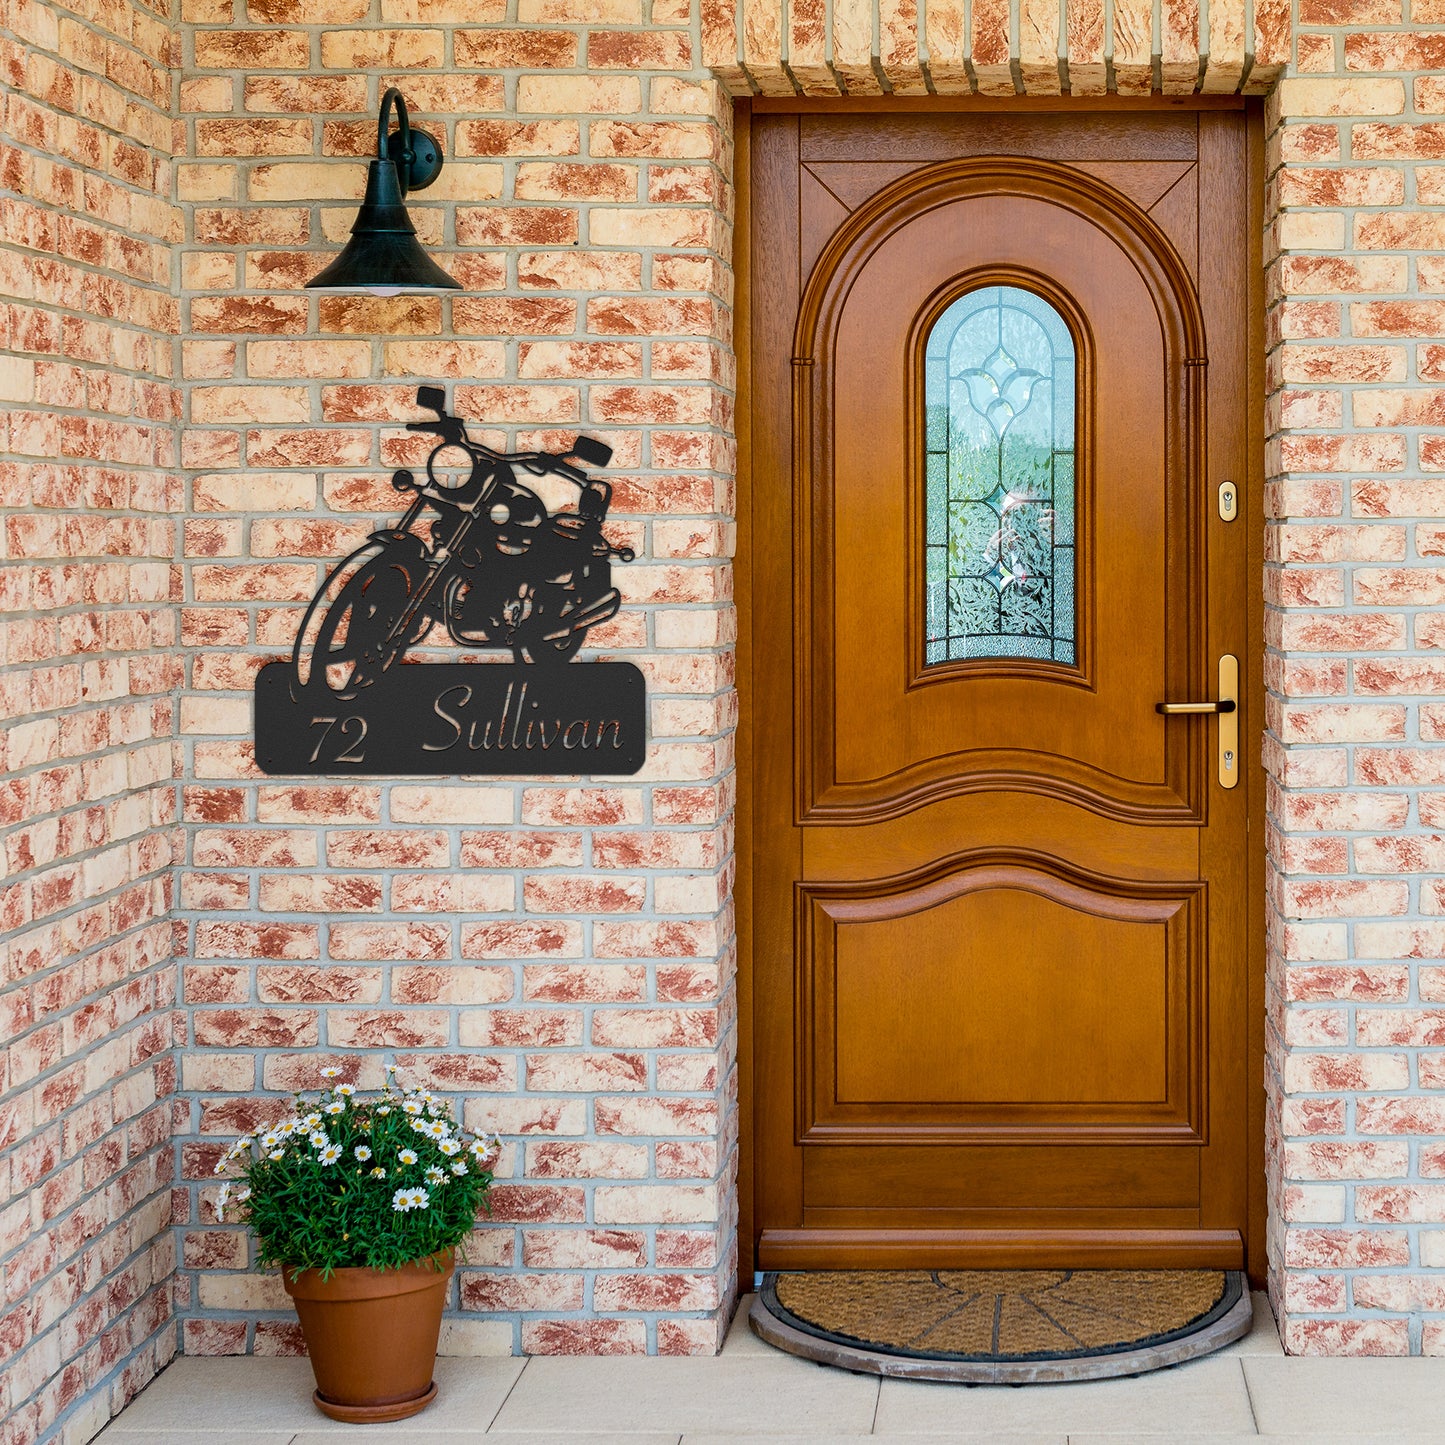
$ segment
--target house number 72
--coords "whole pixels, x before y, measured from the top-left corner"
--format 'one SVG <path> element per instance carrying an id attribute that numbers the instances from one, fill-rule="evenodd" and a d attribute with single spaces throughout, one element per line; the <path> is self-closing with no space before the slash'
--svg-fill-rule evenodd
<path id="1" fill-rule="evenodd" d="M 312 727 L 324 725 L 324 729 L 308 760 L 313 763 L 320 761 L 322 750 L 333 730 L 339 722 L 337 741 L 343 745 L 342 749 L 331 761 L 337 763 L 364 763 L 361 745 L 367 734 L 367 724 L 365 719 L 357 715 L 349 715 L 344 718 L 320 716 L 312 717 Z M 348 735 L 354 731 L 357 735 L 348 743 Z"/>

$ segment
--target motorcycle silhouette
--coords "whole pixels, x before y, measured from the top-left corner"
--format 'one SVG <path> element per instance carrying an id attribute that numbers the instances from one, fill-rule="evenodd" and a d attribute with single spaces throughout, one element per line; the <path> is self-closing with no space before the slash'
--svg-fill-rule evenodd
<path id="1" fill-rule="evenodd" d="M 588 630 L 616 614 L 621 597 L 611 583 L 611 560 L 632 561 L 632 548 L 611 546 L 602 531 L 613 489 L 572 463 L 605 468 L 613 450 L 594 438 L 579 436 L 568 453 L 498 453 L 469 439 L 462 419 L 448 414 L 443 389 L 425 385 L 416 392 L 418 405 L 437 414 L 437 420 L 409 423 L 407 429 L 440 437 L 428 460 L 424 482 L 404 468 L 393 473 L 392 486 L 415 497 L 395 526 L 378 531 L 330 573 L 309 606 L 292 649 L 292 695 L 316 694 L 349 699 L 394 665 L 439 622 L 462 647 L 508 647 L 516 662 L 542 666 L 567 663 L 581 646 Z M 517 479 L 518 470 L 539 477 L 554 474 L 579 488 L 576 511 L 549 512 L 539 495 Z M 426 541 L 415 528 L 428 505 L 439 514 Z"/>

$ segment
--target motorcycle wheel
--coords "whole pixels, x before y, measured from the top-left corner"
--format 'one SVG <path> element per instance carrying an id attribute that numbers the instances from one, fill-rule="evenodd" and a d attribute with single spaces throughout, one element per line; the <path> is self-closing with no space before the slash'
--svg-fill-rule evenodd
<path id="1" fill-rule="evenodd" d="M 420 575 L 417 566 L 419 558 L 373 542 L 358 550 L 333 570 L 311 603 L 298 634 L 293 654 L 293 678 L 300 691 L 324 691 L 338 698 L 350 698 L 425 635 L 431 625 L 431 617 L 421 611 L 413 621 L 405 638 L 386 642 Z"/>

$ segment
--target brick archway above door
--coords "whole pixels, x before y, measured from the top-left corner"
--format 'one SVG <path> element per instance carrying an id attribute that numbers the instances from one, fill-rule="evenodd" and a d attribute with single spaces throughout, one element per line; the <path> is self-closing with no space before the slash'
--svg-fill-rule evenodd
<path id="1" fill-rule="evenodd" d="M 1290 0 L 1214 0 L 1205 12 L 1198 0 L 1116 0 L 1111 8 L 1095 0 L 945 0 L 858 0 L 714 0 L 701 5 L 702 59 L 735 95 L 810 96 L 1040 95 L 1265 94 L 1273 87 L 1291 58 Z"/>

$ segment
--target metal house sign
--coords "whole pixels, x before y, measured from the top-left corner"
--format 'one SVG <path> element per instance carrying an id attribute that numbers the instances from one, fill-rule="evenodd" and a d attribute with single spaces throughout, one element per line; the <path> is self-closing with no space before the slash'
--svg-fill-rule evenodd
<path id="1" fill-rule="evenodd" d="M 255 696 L 255 748 L 258 765 L 269 774 L 534 774 L 623 775 L 637 772 L 645 758 L 645 683 L 640 670 L 626 662 L 572 662 L 589 629 L 617 614 L 621 597 L 611 581 L 611 560 L 632 561 L 632 549 L 612 546 L 602 531 L 613 489 L 582 469 L 607 466 L 612 450 L 594 438 L 578 437 L 569 453 L 497 453 L 469 438 L 463 420 L 448 414 L 443 390 L 424 385 L 416 397 L 438 420 L 410 423 L 407 429 L 438 436 L 423 479 L 399 469 L 392 486 L 413 499 L 396 525 L 379 531 L 331 571 L 306 611 L 289 661 L 269 664 L 258 674 Z M 512 662 L 408 663 L 405 655 L 438 624 L 463 647 L 508 649 Z M 518 473 L 563 478 L 578 488 L 577 509 L 549 509 Z M 425 536 L 418 525 L 428 507 L 438 516 Z"/>

